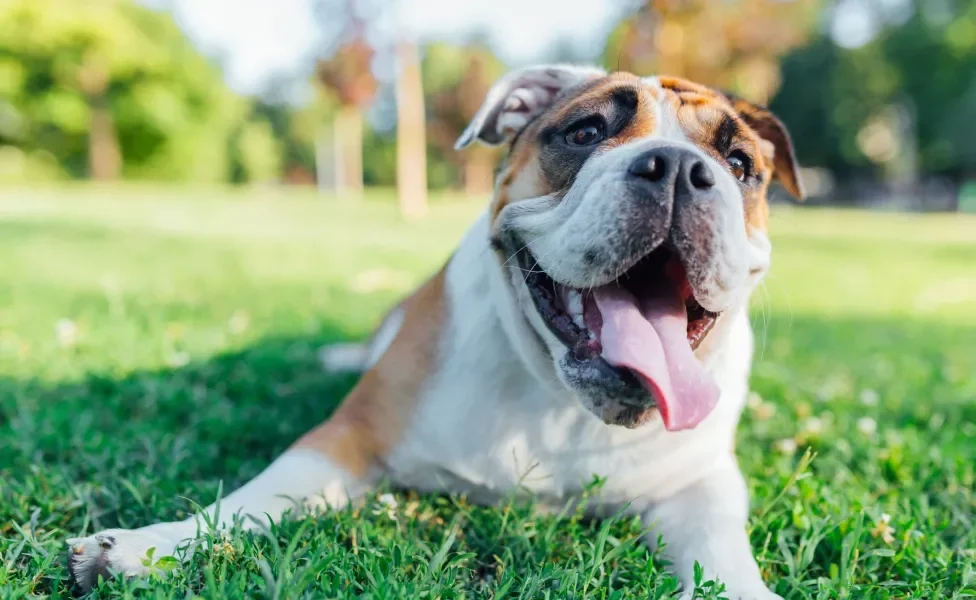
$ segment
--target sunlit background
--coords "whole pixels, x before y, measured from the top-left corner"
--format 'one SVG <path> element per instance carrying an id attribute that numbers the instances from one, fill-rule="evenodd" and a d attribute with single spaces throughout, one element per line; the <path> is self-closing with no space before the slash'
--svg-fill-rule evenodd
<path id="1" fill-rule="evenodd" d="M 772 107 L 793 132 L 813 202 L 918 210 L 976 210 L 976 135 L 976 3 L 965 0 L 621 0 L 604 2 L 549 0 L 105 0 L 3 0 L 0 9 L 0 180 L 4 184 L 88 179 L 313 186 L 333 195 L 362 195 L 363 186 L 401 187 L 399 197 L 407 213 L 422 214 L 428 190 L 459 190 L 482 199 L 490 188 L 495 155 L 487 150 L 456 154 L 450 147 L 494 79 L 511 66 L 554 61 L 593 63 L 643 74 L 670 73 L 718 86 Z"/>
<path id="2" fill-rule="evenodd" d="M 0 0 L 0 557 L 0 590 L 14 597 L 69 597 L 64 539 L 110 527 L 130 528 L 182 517 L 246 482 L 313 425 L 328 417 L 357 379 L 325 374 L 318 356 L 323 344 L 366 339 L 387 310 L 443 264 L 489 198 L 499 151 L 477 147 L 456 153 L 452 146 L 495 79 L 511 67 L 567 60 L 640 73 L 681 75 L 770 105 L 792 132 L 810 199 L 797 205 L 778 189 L 770 218 L 773 268 L 751 299 L 756 345 L 749 394 L 734 448 L 751 490 L 749 532 L 763 576 L 785 600 L 820 598 L 938 598 L 976 595 L 976 347 L 976 0 Z M 280 525 L 271 536 L 226 537 L 169 578 L 107 582 L 94 597 L 207 597 L 667 598 L 676 583 L 637 543 L 642 526 L 631 519 L 604 526 L 516 509 L 473 508 L 462 499 L 395 494 L 396 501 Z"/>

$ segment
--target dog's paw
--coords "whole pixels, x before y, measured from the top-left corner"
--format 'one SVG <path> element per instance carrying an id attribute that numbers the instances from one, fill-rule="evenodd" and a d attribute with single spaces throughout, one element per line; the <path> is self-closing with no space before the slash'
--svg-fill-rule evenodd
<path id="1" fill-rule="evenodd" d="M 153 562 L 164 556 L 173 556 L 176 546 L 174 541 L 166 537 L 144 530 L 109 529 L 87 537 L 69 539 L 68 567 L 71 581 L 83 593 L 90 591 L 98 582 L 99 576 L 107 579 L 116 574 L 127 576 L 144 576 L 151 572 Z"/>

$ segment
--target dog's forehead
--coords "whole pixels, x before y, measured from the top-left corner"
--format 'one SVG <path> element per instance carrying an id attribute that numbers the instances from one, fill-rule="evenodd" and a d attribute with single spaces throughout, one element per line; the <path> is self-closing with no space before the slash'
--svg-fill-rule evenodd
<path id="1" fill-rule="evenodd" d="M 613 95 L 625 88 L 639 92 L 642 101 L 640 109 L 647 110 L 652 109 L 656 106 L 674 108 L 681 106 L 708 112 L 716 111 L 725 114 L 733 112 L 733 107 L 726 96 L 710 88 L 685 79 L 669 76 L 659 76 L 641 77 L 625 72 L 619 72 L 590 80 L 566 91 L 559 100 L 545 116 L 547 121 L 553 121 L 587 106 L 594 107 L 611 102 Z"/>
<path id="2" fill-rule="evenodd" d="M 624 93 L 633 94 L 638 101 L 633 124 L 616 136 L 610 145 L 619 145 L 638 138 L 651 136 L 674 139 L 692 143 L 710 151 L 715 134 L 725 121 L 731 119 L 737 123 L 735 134 L 745 145 L 760 144 L 758 136 L 737 117 L 734 107 L 726 96 L 710 88 L 682 78 L 667 76 L 640 77 L 626 72 L 618 72 L 587 81 L 563 93 L 552 106 L 526 127 L 524 131 L 513 140 L 508 163 L 515 165 L 527 165 L 540 149 L 534 142 L 540 132 L 567 124 L 582 116 L 608 107 Z M 758 164 L 758 168 L 765 168 L 766 164 Z"/>

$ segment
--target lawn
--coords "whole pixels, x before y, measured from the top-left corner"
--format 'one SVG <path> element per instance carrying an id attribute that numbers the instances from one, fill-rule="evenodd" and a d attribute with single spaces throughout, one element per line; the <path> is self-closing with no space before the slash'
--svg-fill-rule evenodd
<path id="1" fill-rule="evenodd" d="M 355 379 L 326 377 L 315 360 L 322 342 L 363 337 L 387 305 L 445 259 L 479 206 L 441 200 L 423 222 L 404 224 L 380 197 L 359 206 L 324 200 L 304 192 L 85 187 L 2 192 L 0 203 L 0 597 L 67 596 L 64 538 L 109 527 L 137 527 L 159 519 L 177 519 L 254 475 L 303 431 L 329 414 Z M 774 270 L 754 305 L 757 347 L 752 396 L 740 428 L 738 451 L 754 502 L 749 531 L 763 572 L 786 599 L 975 597 L 976 587 L 976 218 L 953 215 L 910 216 L 783 208 L 773 212 Z M 188 589 L 204 598 L 669 598 L 675 585 L 658 559 L 635 543 L 642 529 L 637 521 L 589 522 L 575 514 L 536 516 L 524 501 L 493 509 L 474 507 L 458 497 L 425 497 L 396 493 L 396 506 L 372 498 L 362 507 L 284 523 L 268 536 L 238 536 L 212 546 L 167 580 L 110 580 L 93 593 L 94 597 L 186 597 Z"/>

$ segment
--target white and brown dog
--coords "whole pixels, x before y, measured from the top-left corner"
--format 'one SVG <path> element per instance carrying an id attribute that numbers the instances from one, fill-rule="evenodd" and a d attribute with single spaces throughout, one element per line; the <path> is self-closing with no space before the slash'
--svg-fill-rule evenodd
<path id="1" fill-rule="evenodd" d="M 517 70 L 498 81 L 456 146 L 460 149 L 476 141 L 509 147 L 489 209 L 475 223 L 444 268 L 387 316 L 362 355 L 365 374 L 328 421 L 311 430 L 257 477 L 219 503 L 219 526 L 230 527 L 236 515 L 277 519 L 301 497 L 307 505 L 341 507 L 383 479 L 416 490 L 463 493 L 476 502 L 491 503 L 522 489 L 542 504 L 565 505 L 598 475 L 606 481 L 588 506 L 597 516 L 626 507 L 646 520 L 649 544 L 665 539 L 665 553 L 687 590 L 692 585 L 695 561 L 726 585 L 730 598 L 777 598 L 763 583 L 746 534 L 747 490 L 733 453 L 734 431 L 746 398 L 753 343 L 747 308 L 749 295 L 770 266 L 766 191 L 774 176 L 795 196 L 801 195 L 793 149 L 783 125 L 768 111 L 689 81 L 558 65 Z M 70 572 L 83 590 L 107 573 L 144 574 L 147 549 L 167 556 L 197 535 L 205 520 L 199 515 L 183 521 L 156 524 L 134 530 L 109 530 L 71 541 Z M 343 348 L 326 354 L 338 359 Z M 218 507 L 207 508 L 211 521 Z"/>

